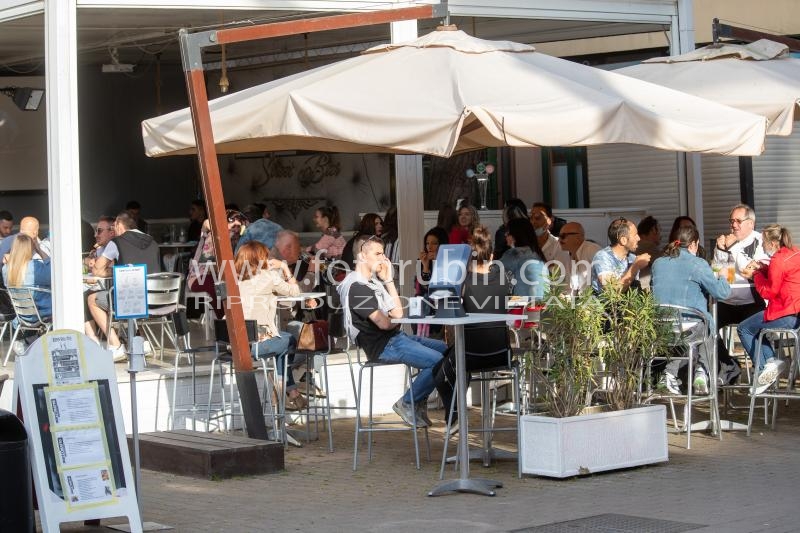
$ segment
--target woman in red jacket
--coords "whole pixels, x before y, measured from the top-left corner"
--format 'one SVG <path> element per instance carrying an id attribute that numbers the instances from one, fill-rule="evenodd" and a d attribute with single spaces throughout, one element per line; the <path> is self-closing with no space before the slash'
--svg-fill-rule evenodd
<path id="1" fill-rule="evenodd" d="M 742 343 L 748 354 L 759 367 L 759 372 L 757 393 L 762 392 L 778 379 L 785 367 L 785 362 L 776 356 L 769 340 L 764 338 L 759 361 L 754 360 L 759 332 L 764 328 L 780 328 L 795 329 L 800 326 L 798 315 L 800 311 L 800 249 L 793 246 L 790 232 L 787 228 L 774 224 L 766 227 L 762 233 L 764 251 L 771 257 L 768 265 L 753 261 L 743 272 L 744 276 L 752 279 L 758 292 L 768 303 L 766 309 L 748 318 L 739 324 L 737 329 Z"/>

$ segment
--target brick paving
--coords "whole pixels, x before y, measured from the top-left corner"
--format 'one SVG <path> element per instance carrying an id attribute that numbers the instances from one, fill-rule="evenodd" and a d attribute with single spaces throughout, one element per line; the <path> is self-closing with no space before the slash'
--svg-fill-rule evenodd
<path id="1" fill-rule="evenodd" d="M 461 533 L 505 531 L 608 513 L 614 513 L 702 524 L 701 532 L 800 532 L 800 518 L 796 517 L 800 434 L 800 406 L 781 407 L 776 432 L 758 422 L 752 438 L 741 432 L 726 432 L 721 440 L 694 432 L 691 451 L 685 449 L 685 435 L 669 435 L 669 463 L 562 480 L 529 477 L 517 479 L 515 461 L 502 461 L 486 469 L 473 461 L 471 475 L 498 479 L 505 483 L 494 498 L 460 493 L 431 498 L 425 495 L 438 481 L 438 468 L 442 445 L 441 424 L 431 430 L 432 457 L 418 472 L 413 466 L 413 449 L 409 434 L 376 434 L 373 461 L 367 464 L 365 447 L 356 473 L 352 471 L 353 425 L 351 420 L 334 421 L 335 453 L 328 453 L 326 438 L 299 448 L 287 449 L 285 472 L 212 482 L 143 470 L 143 519 L 170 525 L 180 532 L 362 531 L 393 532 L 418 530 Z M 105 531 L 67 523 L 62 531 Z M 500 446 L 512 449 L 513 435 L 499 435 Z M 432 412 L 434 421 L 441 421 L 441 412 Z"/>

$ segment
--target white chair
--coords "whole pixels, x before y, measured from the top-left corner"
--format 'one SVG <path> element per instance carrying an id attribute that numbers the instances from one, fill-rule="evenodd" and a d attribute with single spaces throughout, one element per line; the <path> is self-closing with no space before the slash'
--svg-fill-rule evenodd
<path id="1" fill-rule="evenodd" d="M 34 332 L 40 335 L 45 333 L 52 328 L 51 317 L 42 317 L 35 300 L 34 293 L 39 292 L 50 293 L 49 289 L 34 287 L 9 287 L 7 290 L 13 307 L 16 314 L 16 319 L 14 323 L 14 331 L 9 348 L 3 362 L 3 366 L 5 367 L 12 351 L 20 331 L 27 332 Z"/>

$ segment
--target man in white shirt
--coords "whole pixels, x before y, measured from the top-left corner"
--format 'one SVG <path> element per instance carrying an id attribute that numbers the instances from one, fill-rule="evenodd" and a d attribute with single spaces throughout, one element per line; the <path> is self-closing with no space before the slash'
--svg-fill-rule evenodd
<path id="1" fill-rule="evenodd" d="M 729 299 L 717 303 L 717 328 L 721 328 L 732 324 L 736 324 L 764 309 L 765 305 L 764 301 L 741 275 L 741 270 L 754 260 L 769 260 L 763 249 L 763 240 L 761 234 L 755 230 L 756 217 L 753 208 L 744 204 L 739 204 L 730 211 L 729 221 L 731 232 L 717 238 L 714 254 L 714 262 L 734 264 L 736 273 L 734 283 L 743 285 L 732 289 Z M 734 383 L 740 372 L 739 366 L 731 359 L 726 344 L 718 337 L 718 359 L 720 367 L 720 378 L 724 384 Z"/>
<path id="2" fill-rule="evenodd" d="M 558 238 L 561 249 L 568 253 L 570 259 L 567 266 L 566 281 L 571 290 L 582 290 L 591 284 L 591 263 L 595 255 L 601 248 L 598 244 L 585 239 L 585 231 L 581 224 L 576 222 L 568 222 L 561 228 Z M 576 276 L 573 281 L 572 275 Z"/>

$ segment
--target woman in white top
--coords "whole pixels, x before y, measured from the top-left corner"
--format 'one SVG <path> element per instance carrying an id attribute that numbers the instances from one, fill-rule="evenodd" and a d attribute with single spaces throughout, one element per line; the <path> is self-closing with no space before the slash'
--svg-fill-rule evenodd
<path id="1" fill-rule="evenodd" d="M 279 375 L 283 374 L 284 358 L 288 356 L 291 364 L 296 346 L 296 339 L 288 332 L 280 331 L 276 325 L 277 296 L 297 296 L 300 292 L 297 282 L 285 262 L 269 261 L 269 248 L 257 241 L 249 241 L 240 247 L 235 256 L 235 269 L 240 277 L 239 288 L 243 312 L 245 320 L 255 320 L 258 325 L 258 338 L 257 353 L 258 357 L 277 357 L 276 365 Z M 305 399 L 300 396 L 290 370 L 285 380 L 287 398 L 286 407 L 296 409 L 305 407 Z"/>

